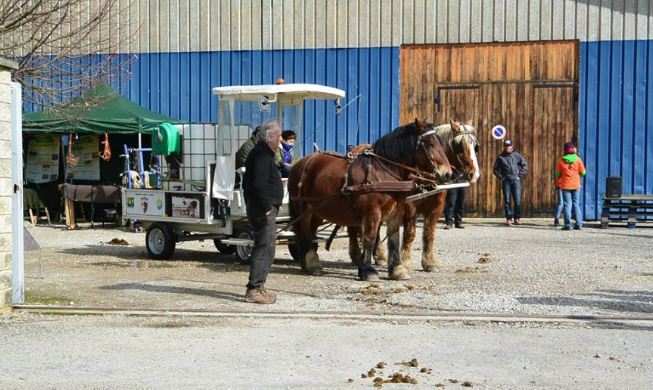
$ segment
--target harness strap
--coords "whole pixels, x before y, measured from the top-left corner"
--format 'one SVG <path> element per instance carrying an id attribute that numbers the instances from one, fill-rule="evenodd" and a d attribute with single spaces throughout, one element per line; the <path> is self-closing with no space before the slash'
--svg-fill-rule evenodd
<path id="1" fill-rule="evenodd" d="M 438 181 L 421 176 L 424 172 L 414 168 L 387 158 L 383 156 L 377 154 L 370 150 L 367 154 L 375 157 L 390 164 L 398 166 L 407 170 L 415 174 L 413 177 L 415 181 L 423 181 L 427 182 L 431 184 L 439 184 Z"/>

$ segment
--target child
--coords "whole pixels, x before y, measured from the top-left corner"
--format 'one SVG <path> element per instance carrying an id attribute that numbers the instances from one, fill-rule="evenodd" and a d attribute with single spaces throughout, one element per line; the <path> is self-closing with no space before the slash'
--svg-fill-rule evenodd
<path id="1" fill-rule="evenodd" d="M 280 146 L 276 153 L 275 160 L 280 170 L 281 174 L 283 178 L 287 178 L 294 163 L 294 142 L 296 138 L 296 133 L 292 130 L 284 130 L 282 133 L 282 137 L 281 141 Z"/>

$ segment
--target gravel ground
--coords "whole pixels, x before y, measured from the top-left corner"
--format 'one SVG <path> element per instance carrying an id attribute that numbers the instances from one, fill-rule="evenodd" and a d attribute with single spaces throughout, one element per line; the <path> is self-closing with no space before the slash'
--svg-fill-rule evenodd
<path id="1" fill-rule="evenodd" d="M 277 246 L 277 256 L 267 285 L 279 295 L 277 305 L 255 306 L 242 302 L 249 267 L 238 264 L 232 257 L 218 254 L 211 241 L 179 243 L 171 261 L 155 261 L 147 258 L 144 242 L 146 234 L 99 227 L 67 231 L 61 226 L 42 225 L 27 228 L 41 246 L 41 250 L 26 252 L 26 303 L 103 307 L 190 310 L 274 311 L 285 312 L 315 311 L 423 314 L 464 311 L 482 313 L 550 315 L 590 314 L 633 317 L 653 315 L 653 229 L 645 225 L 633 230 L 618 226 L 602 229 L 590 223 L 583 230 L 565 232 L 551 227 L 549 219 L 527 219 L 523 226 L 504 227 L 499 219 L 469 219 L 465 229 L 438 230 L 436 241 L 437 254 L 441 267 L 433 273 L 422 272 L 420 263 L 421 243 L 415 243 L 413 259 L 417 267 L 410 281 L 387 281 L 385 269 L 377 286 L 356 280 L 356 271 L 348 259 L 346 239 L 335 240 L 330 252 L 319 250 L 325 273 L 320 277 L 305 276 L 283 246 Z M 127 240 L 128 246 L 106 244 L 114 238 Z"/>
<path id="2" fill-rule="evenodd" d="M 495 324 L 364 321 L 285 319 L 89 316 L 42 316 L 22 314 L 0 317 L 0 388 L 5 389 L 277 389 L 373 389 L 373 378 L 387 379 L 394 374 L 409 375 L 415 384 L 384 384 L 385 389 L 433 389 L 438 384 L 447 389 L 479 388 L 484 389 L 650 389 L 653 364 L 650 349 L 653 340 L 651 323 L 613 323 L 605 328 L 542 326 L 535 324 Z"/>

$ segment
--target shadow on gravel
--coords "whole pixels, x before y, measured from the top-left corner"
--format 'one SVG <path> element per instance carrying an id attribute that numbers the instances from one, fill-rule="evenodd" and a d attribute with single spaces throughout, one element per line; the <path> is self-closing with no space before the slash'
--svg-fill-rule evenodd
<path id="1" fill-rule="evenodd" d="M 653 314 L 653 292 L 647 291 L 602 290 L 598 290 L 594 293 L 586 294 L 587 299 L 575 297 L 518 297 L 517 301 L 523 304 L 538 305 L 564 306 L 602 310 L 626 313 Z M 598 299 L 592 299 L 589 297 L 595 297 Z"/>
<path id="2" fill-rule="evenodd" d="M 593 321 L 589 321 L 589 327 L 596 329 L 621 330 L 625 330 L 646 331 L 653 332 L 653 325 L 643 325 L 640 323 L 624 322 L 616 321 L 597 320 Z"/>
<path id="3" fill-rule="evenodd" d="M 99 289 L 113 291 L 137 290 L 156 293 L 167 293 L 174 294 L 195 295 L 241 302 L 243 301 L 243 296 L 238 294 L 203 289 L 182 287 L 154 285 L 145 283 L 133 282 L 135 283 L 122 283 L 106 286 L 99 287 Z"/>

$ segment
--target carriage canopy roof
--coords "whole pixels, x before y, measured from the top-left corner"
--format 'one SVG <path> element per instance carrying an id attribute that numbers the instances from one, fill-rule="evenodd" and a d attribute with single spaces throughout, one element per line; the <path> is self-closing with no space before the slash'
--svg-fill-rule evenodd
<path id="1" fill-rule="evenodd" d="M 178 123 L 179 121 L 148 110 L 123 97 L 107 84 L 100 84 L 72 101 L 70 107 L 59 110 L 47 110 L 28 113 L 23 115 L 23 132 L 64 133 L 72 132 L 77 133 L 96 133 L 100 134 L 107 133 L 111 134 L 124 133 L 141 133 L 150 132 L 164 123 Z"/>
<path id="2" fill-rule="evenodd" d="M 345 97 L 345 92 L 339 89 L 321 85 L 313 84 L 271 84 L 267 85 L 230 86 L 220 87 L 215 87 L 212 89 L 213 93 L 221 98 L 231 98 L 241 100 L 249 100 L 256 101 L 259 96 L 267 96 L 281 94 L 290 98 L 315 99 L 336 99 Z"/>

